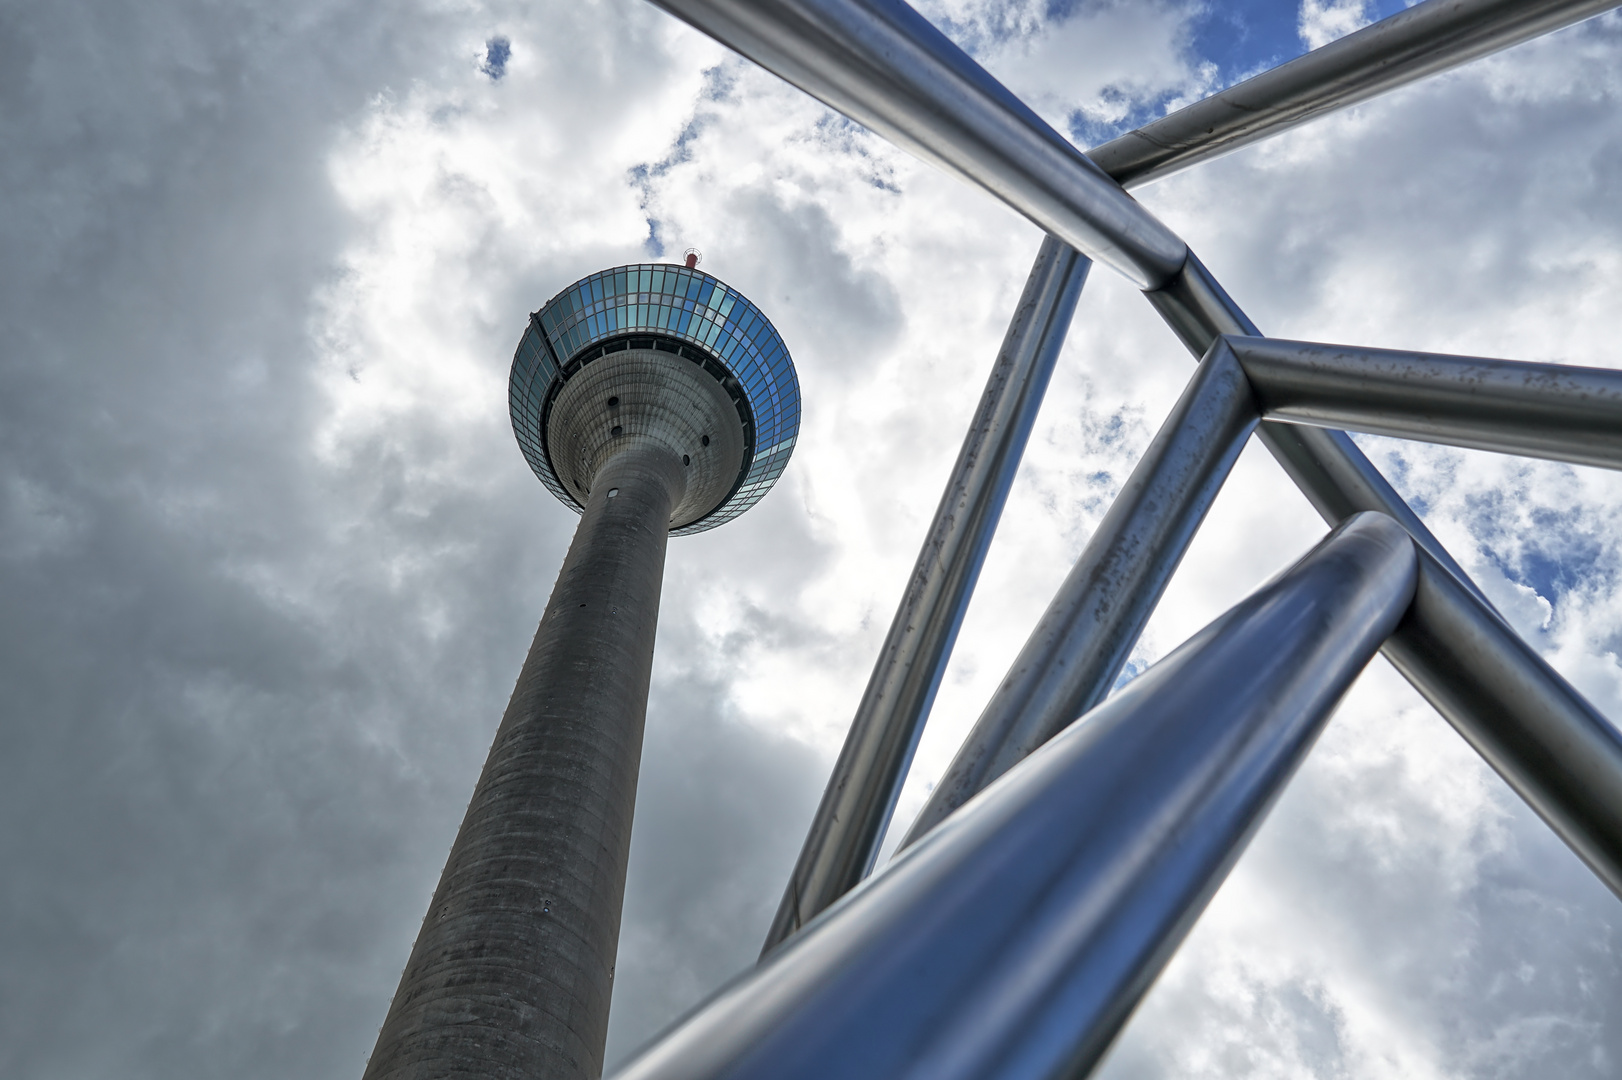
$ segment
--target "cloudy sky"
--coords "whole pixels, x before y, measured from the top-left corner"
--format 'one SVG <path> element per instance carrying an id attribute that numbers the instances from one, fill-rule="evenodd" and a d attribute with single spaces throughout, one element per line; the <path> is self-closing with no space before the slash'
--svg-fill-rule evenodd
<path id="1" fill-rule="evenodd" d="M 671 544 L 609 1052 L 616 1061 L 754 957 L 1039 241 L 1037 230 L 637 0 L 0 1 L 0 1075 L 25 1079 L 358 1078 L 576 520 L 528 474 L 505 415 L 506 372 L 529 310 L 589 271 L 703 248 L 706 266 L 768 310 L 798 361 L 806 418 L 796 456 L 775 492 L 735 524 Z M 1103 1069 L 1105 1077 L 1598 1077 L 1622 1072 L 1622 908 L 1383 661 L 1374 663 Z M 1615 367 L 1622 265 L 1622 17 L 1600 18 L 1147 188 L 1138 197 L 1182 233 L 1266 331 L 1285 336 Z M 896 819 L 903 830 L 1191 372 L 1183 349 L 1130 286 L 1094 271 Z M 1081 144 L 1090 144 L 1394 10 L 1400 0 L 1041 2 L 932 0 L 922 10 Z M 1515 625 L 1607 715 L 1622 718 L 1622 480 L 1606 472 L 1384 440 L 1360 440 Z M 1247 450 L 1133 660 L 1150 663 L 1307 548 L 1325 528 L 1263 451 Z"/>

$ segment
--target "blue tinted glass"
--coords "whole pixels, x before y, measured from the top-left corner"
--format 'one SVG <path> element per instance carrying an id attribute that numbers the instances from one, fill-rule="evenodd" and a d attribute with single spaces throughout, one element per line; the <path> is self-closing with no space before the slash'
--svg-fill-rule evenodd
<path id="1" fill-rule="evenodd" d="M 798 384 L 783 341 L 767 319 L 743 296 L 705 273 L 661 264 L 638 264 L 602 271 L 567 288 L 545 306 L 527 329 L 514 356 L 510 393 L 514 430 L 532 467 L 557 497 L 572 503 L 546 463 L 539 417 L 542 405 L 557 384 L 560 359 L 570 359 L 608 337 L 636 330 L 656 330 L 695 344 L 720 361 L 742 386 L 755 423 L 750 443 L 755 447 L 743 482 L 730 502 L 702 521 L 676 531 L 683 533 L 701 531 L 737 515 L 768 491 L 785 466 L 800 419 Z"/>

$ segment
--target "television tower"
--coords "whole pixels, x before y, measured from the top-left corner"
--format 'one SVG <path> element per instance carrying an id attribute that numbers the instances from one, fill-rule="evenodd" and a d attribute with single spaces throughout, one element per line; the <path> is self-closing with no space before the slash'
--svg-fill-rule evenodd
<path id="1" fill-rule="evenodd" d="M 684 264 L 638 264 L 601 271 L 566 288 L 532 316 L 515 355 L 510 378 L 510 411 L 516 437 L 533 470 L 553 493 L 582 516 L 366 1070 L 366 1080 L 592 1080 L 601 1075 L 667 537 L 702 532 L 737 516 L 764 496 L 787 464 L 799 426 L 799 389 L 791 358 L 771 322 L 744 296 L 697 268 L 698 253 L 689 251 Z"/>

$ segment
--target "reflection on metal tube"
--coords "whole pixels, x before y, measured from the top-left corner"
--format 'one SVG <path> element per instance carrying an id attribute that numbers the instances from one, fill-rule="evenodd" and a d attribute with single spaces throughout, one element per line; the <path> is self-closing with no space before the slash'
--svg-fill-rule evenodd
<path id="1" fill-rule="evenodd" d="M 1328 523 L 1362 511 L 1378 510 L 1401 522 L 1427 557 L 1421 560 L 1419 600 L 1385 652 L 1394 664 L 1422 694 L 1611 888 L 1622 895 L 1622 753 L 1618 734 L 1574 688 L 1530 650 L 1385 479 L 1343 432 L 1263 421 L 1258 435 Z M 1259 334 L 1192 253 L 1185 271 L 1168 289 L 1147 295 L 1191 350 L 1221 334 Z"/>
<path id="2" fill-rule="evenodd" d="M 1249 386 L 1231 350 L 1219 340 L 1199 368 L 1113 504 L 906 836 L 903 847 L 916 841 L 964 802 L 1099 702 L 1106 696 L 1211 504 L 1259 419 Z"/>
<path id="3" fill-rule="evenodd" d="M 1622 469 L 1622 371 L 1246 337 L 1227 337 L 1269 420 L 1337 428 L 1605 467 Z"/>
<path id="4" fill-rule="evenodd" d="M 1050 378 L 1091 262 L 1051 236 L 1042 244 L 929 531 L 762 951 L 767 953 L 855 885 L 871 870 Z"/>
<path id="5" fill-rule="evenodd" d="M 1435 536 L 1348 436 L 1339 431 L 1263 422 L 1257 435 L 1327 522 L 1334 524 L 1359 511 L 1374 510 L 1391 516 L 1406 527 L 1416 542 L 1474 592 L 1482 604 L 1492 607 Z M 1194 356 L 1203 356 L 1221 334 L 1261 337 L 1256 327 L 1192 252 L 1182 272 L 1164 289 L 1145 294 Z"/>
<path id="6" fill-rule="evenodd" d="M 1279 578 L 1233 609 L 1010 773 L 617 1072 L 617 1080 L 828 1080 L 1044 1080 L 1083 1075 L 1101 1056 L 1223 879 L 1355 677 L 1398 621 L 1414 593 L 1415 554 L 1407 534 L 1391 519 L 1369 513 L 1350 520 Z"/>
<path id="7" fill-rule="evenodd" d="M 1421 559 L 1419 586 L 1410 615 L 1383 648 L 1383 653 L 1614 893 L 1622 898 L 1622 735 L 1495 614 L 1426 556 Z"/>
<path id="8" fill-rule="evenodd" d="M 1179 270 L 1187 250 L 1185 243 L 1127 194 L 1071 144 L 916 11 L 899 0 L 653 0 L 659 6 L 903 148 L 983 188 L 1050 233 L 1145 288 L 1159 288 Z"/>
<path id="9" fill-rule="evenodd" d="M 1144 184 L 1401 86 L 1617 7 L 1618 0 L 1427 0 L 1092 149 L 1087 156 L 1127 188 Z"/>

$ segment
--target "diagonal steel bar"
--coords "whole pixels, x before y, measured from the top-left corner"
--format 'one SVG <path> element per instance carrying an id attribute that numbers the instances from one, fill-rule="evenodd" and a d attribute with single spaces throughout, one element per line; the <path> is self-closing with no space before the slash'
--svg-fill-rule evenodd
<path id="1" fill-rule="evenodd" d="M 1104 700 L 1205 515 L 1260 417 L 1246 377 L 1224 339 L 1219 339 L 1197 370 L 1030 636 L 901 843 L 912 844 L 989 783 Z"/>
<path id="2" fill-rule="evenodd" d="M 1157 598 L 1181 556 L 1182 548 L 1142 548 L 1135 532 L 1103 526 L 1064 588 L 1075 590 L 1068 605 L 1058 596 L 1043 621 L 1060 632 L 1047 640 L 1035 635 L 986 709 L 903 841 L 911 844 L 1024 757 L 1082 715 L 1084 701 L 1098 701 L 1109 690 L 1151 611 L 1127 589 L 1152 585 Z M 1360 510 L 1378 509 L 1402 523 L 1425 551 L 1464 582 L 1470 581 L 1420 519 L 1343 432 L 1269 423 L 1261 425 L 1261 437 L 1328 521 L 1336 522 Z M 1223 336 L 1260 338 L 1260 333 L 1192 253 L 1184 272 L 1165 290 L 1147 294 L 1191 352 L 1238 365 L 1230 350 L 1216 348 Z M 1128 580 L 1100 579 L 1081 589 L 1076 576 L 1087 561 L 1108 565 L 1134 556 L 1143 560 Z M 1051 674 L 1025 665 L 1038 660 L 1061 670 Z M 1147 458 L 1132 477 L 1149 479 Z M 1035 693 L 1045 684 L 1058 692 Z M 1167 484 L 1165 498 L 1175 493 Z"/>
<path id="3" fill-rule="evenodd" d="M 1087 156 L 1127 188 L 1144 184 L 1414 81 L 1577 22 L 1617 6 L 1619 0 L 1427 0 L 1088 151 Z"/>
<path id="4" fill-rule="evenodd" d="M 1198 357 L 1220 333 L 1261 336 L 1178 239 L 921 17 L 896 0 L 658 0 L 658 4 L 897 143 L 983 186 L 1043 228 L 1150 288 L 1149 297 Z M 1501 634 L 1515 637 L 1461 569 L 1343 431 L 1266 423 L 1259 429 L 1266 444 L 1324 517 L 1332 523 L 1360 510 L 1382 510 L 1401 522 L 1428 554 L 1427 567 L 1447 570 Z M 1515 713 L 1505 721 L 1536 738 L 1554 740 L 1544 747 L 1553 760 L 1564 760 L 1557 715 L 1596 715 L 1574 690 L 1551 672 L 1542 694 L 1528 691 L 1512 700 L 1552 710 L 1542 715 Z M 1547 820 L 1577 852 L 1622 852 L 1622 837 L 1577 835 L 1566 831 L 1572 821 L 1604 826 L 1577 812 Z M 1521 665 L 1499 675 L 1533 685 L 1541 677 Z M 1456 686 L 1458 702 L 1480 701 L 1477 683 Z M 1526 796 L 1536 779 L 1505 774 L 1516 790 Z M 1560 791 L 1549 791 L 1541 805 L 1565 805 Z M 1607 882 L 1622 880 L 1622 868 L 1599 870 Z M 1463 677 L 1459 671 L 1436 671 L 1441 682 Z"/>
<path id="5" fill-rule="evenodd" d="M 1185 243 L 916 11 L 899 0 L 653 0 L 659 6 L 907 150 L 987 190 L 1058 238 L 1147 288 L 1158 288 L 1179 270 L 1187 251 Z"/>
<path id="6" fill-rule="evenodd" d="M 1360 511 L 1379 510 L 1402 522 L 1422 550 L 1420 597 L 1384 651 L 1396 667 L 1612 890 L 1622 897 L 1622 734 L 1523 642 L 1503 620 L 1416 515 L 1343 432 L 1264 421 L 1258 435 L 1323 516 L 1332 524 Z M 1193 353 L 1203 353 L 1223 335 L 1261 335 L 1192 254 L 1185 272 L 1170 287 L 1148 296 Z M 1012 734 L 1052 728 L 1060 721 L 1050 714 L 1008 727 L 1009 739 L 967 746 L 940 787 L 949 792 L 927 810 L 936 821 L 1001 774 L 1029 745 Z M 1103 638 L 1084 643 L 1066 662 L 1079 668 L 1096 664 L 1116 646 Z M 926 832 L 920 821 L 908 834 L 909 844 Z M 1124 597 L 1107 593 L 1099 602 L 1120 604 Z"/>
<path id="7" fill-rule="evenodd" d="M 1421 549 L 1419 597 L 1385 651 L 1388 658 L 1614 893 L 1622 897 L 1622 735 L 1573 687 L 1526 646 L 1397 493 L 1343 432 L 1263 421 L 1258 435 L 1327 522 L 1333 524 L 1361 511 L 1379 510 L 1402 522 Z M 1197 357 L 1221 334 L 1260 336 L 1257 329 L 1192 254 L 1183 274 L 1169 287 L 1147 296 Z"/>
<path id="8" fill-rule="evenodd" d="M 1415 589 L 1415 547 L 1398 524 L 1367 513 L 1343 524 L 1286 573 L 1236 606 L 1009 775 L 758 966 L 723 989 L 621 1068 L 614 1080 L 1054 1080 L 1087 1076 L 1204 908 L 1325 726 L 1336 703 L 1407 608 Z"/>
<path id="9" fill-rule="evenodd" d="M 1464 583 L 1484 605 L 1491 606 L 1462 569 L 1409 506 L 1344 432 L 1268 422 L 1263 422 L 1258 435 L 1326 520 L 1333 523 L 1361 510 L 1378 510 L 1402 522 L 1423 549 Z M 1204 356 L 1219 335 L 1262 337 L 1261 332 L 1192 253 L 1182 272 L 1166 288 L 1145 294 L 1196 359 Z"/>
<path id="10" fill-rule="evenodd" d="M 913 9 L 898 0 L 653 0 L 659 6 L 904 148 L 985 189 L 1048 231 L 1149 289 L 1160 287 L 1175 270 L 1187 246 L 1152 215 L 1106 181 L 1106 175 L 1126 184 L 1142 183 L 1410 82 L 1608 10 L 1618 0 L 1429 0 L 1126 135 L 1083 155 Z"/>
<path id="11" fill-rule="evenodd" d="M 860 881 L 871 870 L 1055 364 L 1091 263 L 1051 235 L 1041 246 L 928 533 L 767 938 L 763 956 Z"/>
<path id="12" fill-rule="evenodd" d="M 899 0 L 655 0 L 660 6 L 908 149 L 976 181 L 1049 231 L 1119 269 L 1121 251 L 1097 252 L 1087 246 L 1093 229 L 1112 225 L 1116 240 L 1174 235 L 1116 187 L 1141 216 L 1109 217 L 1120 205 L 1098 197 L 1100 176 L 1083 156 L 1065 157 L 1051 141 L 1065 141 L 928 22 Z M 1462 570 L 1343 433 L 1285 429 L 1268 424 L 1263 433 L 1276 453 L 1286 453 L 1302 477 L 1315 477 L 1305 488 L 1323 512 L 1317 491 L 1341 510 L 1334 521 L 1357 508 L 1382 508 L 1403 522 L 1439 563 L 1469 582 Z M 1149 293 L 1197 357 L 1204 354 L 1217 333 L 1261 335 L 1183 245 L 1184 259 L 1168 282 Z M 1096 212 L 1078 240 L 1075 215 L 1057 211 L 1040 197 L 1057 189 L 1065 189 Z M 1051 170 L 1072 173 L 1068 188 Z M 1134 268 L 1145 272 L 1154 268 L 1141 259 Z M 1344 494 L 1356 494 L 1355 506 L 1345 505 Z"/>
<path id="13" fill-rule="evenodd" d="M 1490 609 L 1483 606 L 1459 581 L 1422 554 L 1418 592 L 1408 618 L 1384 646 L 1382 652 L 1613 892 L 1622 898 L 1622 735 Z"/>
<path id="14" fill-rule="evenodd" d="M 1260 338 L 1231 336 L 1223 339 L 1238 357 L 1266 419 L 1323 427 L 1331 427 L 1611 468 L 1622 468 L 1622 371 Z"/>

